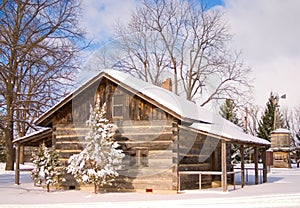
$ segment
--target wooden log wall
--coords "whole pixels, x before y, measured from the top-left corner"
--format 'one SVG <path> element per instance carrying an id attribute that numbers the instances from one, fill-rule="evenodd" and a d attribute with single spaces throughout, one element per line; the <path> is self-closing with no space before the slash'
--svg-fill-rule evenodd
<path id="1" fill-rule="evenodd" d="M 289 164 L 290 156 L 290 152 L 276 151 L 274 151 L 273 154 L 273 166 L 271 167 L 280 168 L 290 168 L 290 162 Z"/>
<path id="2" fill-rule="evenodd" d="M 93 89 L 83 93 L 63 108 L 58 111 L 52 120 L 53 136 L 53 145 L 59 154 L 59 160 L 66 166 L 70 156 L 81 152 L 84 147 L 84 138 L 89 129 L 86 127 L 85 122 L 89 115 L 90 104 L 94 103 L 98 95 L 107 105 L 107 117 L 118 126 L 118 131 L 115 137 L 126 155 L 123 161 L 123 169 L 119 171 L 121 175 L 116 180 L 113 186 L 105 187 L 108 190 L 115 190 L 152 192 L 161 191 L 177 191 L 178 182 L 177 171 L 178 167 L 177 162 L 177 131 L 178 133 L 177 121 L 169 115 L 146 101 L 123 90 L 103 78 L 98 87 L 93 86 Z M 114 117 L 113 108 L 114 96 L 122 95 L 117 102 L 122 104 L 122 112 L 121 116 Z M 67 181 L 62 185 L 68 188 L 74 188 L 79 186 L 71 176 L 67 175 Z"/>
<path id="3" fill-rule="evenodd" d="M 221 171 L 221 147 L 219 139 L 197 133 L 183 129 L 180 129 L 179 140 L 179 171 Z M 183 189 L 199 189 L 199 175 L 181 175 L 180 181 L 181 181 L 180 187 Z M 208 187 L 212 186 L 212 181 L 221 181 L 220 176 L 216 176 L 202 175 L 202 187 Z M 227 165 L 227 170 L 231 171 L 232 169 L 230 164 L 231 158 L 230 152 L 231 144 L 226 144 L 227 153 L 226 157 Z"/>
<path id="4" fill-rule="evenodd" d="M 32 155 L 33 153 L 37 154 L 38 150 L 38 147 L 28 146 L 24 146 L 24 162 L 31 162 Z"/>
<path id="5" fill-rule="evenodd" d="M 285 147 L 289 148 L 291 145 L 291 137 L 289 133 L 272 132 L 270 138 L 271 136 L 271 148 L 280 148 Z"/>
<path id="6" fill-rule="evenodd" d="M 184 129 L 180 129 L 179 138 L 179 171 L 212 171 L 212 155 L 213 151 L 203 151 L 205 140 L 206 142 L 206 136 L 190 131 Z M 199 175 L 181 175 L 180 178 L 181 183 L 180 185 L 181 189 L 199 189 Z M 203 187 L 211 185 L 212 180 L 211 177 L 212 176 L 204 175 L 202 177 L 202 185 Z"/>
<path id="7" fill-rule="evenodd" d="M 79 125 L 71 122 L 69 123 L 56 123 L 53 127 L 54 131 L 53 132 L 53 146 L 58 153 L 59 155 L 59 160 L 62 165 L 66 167 L 68 164 L 68 160 L 73 154 L 77 154 L 81 152 L 83 150 L 85 142 L 84 138 L 89 130 L 86 126 L 85 124 Z M 61 184 L 64 189 L 79 189 L 79 185 L 71 174 L 66 173 L 63 178 L 67 179 L 61 183 L 63 184 Z"/>
<path id="8" fill-rule="evenodd" d="M 99 97 L 102 102 L 101 105 L 105 102 L 107 106 L 107 110 L 106 114 L 108 119 L 115 121 L 113 122 L 132 120 L 136 121 L 153 120 L 159 120 L 168 119 L 166 113 L 157 107 L 142 99 L 136 95 L 105 79 L 103 79 L 100 84 L 97 90 L 95 97 Z"/>
<path id="9" fill-rule="evenodd" d="M 83 150 L 85 142 L 84 143 L 85 139 L 84 139 L 86 135 L 89 130 L 85 125 L 82 125 L 82 127 L 69 123 L 71 124 L 59 124 L 55 125 L 55 134 L 54 132 L 55 138 L 55 148 L 56 150 L 59 154 L 59 159 L 63 164 L 67 165 L 67 161 L 71 155 L 80 153 Z"/>
<path id="10" fill-rule="evenodd" d="M 123 159 L 123 168 L 120 172 L 120 177 L 115 182 L 114 186 L 105 188 L 109 190 L 124 190 L 128 191 L 132 190 L 145 192 L 168 191 L 177 191 L 177 152 L 173 150 L 176 149 L 176 137 L 177 127 L 172 120 L 135 121 L 131 121 L 124 122 L 118 126 L 118 134 L 116 135 L 116 139 L 127 156 Z"/>

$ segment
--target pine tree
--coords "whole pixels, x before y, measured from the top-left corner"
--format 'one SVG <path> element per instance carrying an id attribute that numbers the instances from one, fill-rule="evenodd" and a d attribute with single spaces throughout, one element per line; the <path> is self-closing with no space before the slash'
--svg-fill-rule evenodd
<path id="1" fill-rule="evenodd" d="M 224 104 L 220 107 L 220 115 L 227 120 L 237 125 L 239 125 L 239 120 L 237 116 L 237 110 L 233 100 L 229 99 L 226 99 Z M 236 163 L 240 161 L 241 157 L 240 148 L 239 150 L 239 145 L 233 144 L 231 146 L 231 157 L 232 163 Z"/>
<path id="2" fill-rule="evenodd" d="M 35 183 L 40 184 L 45 183 L 47 187 L 47 192 L 51 191 L 50 190 L 50 185 L 55 185 L 60 183 L 62 179 L 63 172 L 63 168 L 61 168 L 61 167 L 58 160 L 58 155 L 53 149 L 45 147 L 45 143 L 41 144 L 38 150 L 37 154 L 32 154 L 31 162 L 32 160 L 34 167 L 34 168 L 31 173 L 31 177 L 34 181 Z"/>
<path id="3" fill-rule="evenodd" d="M 270 133 L 277 128 L 279 127 L 283 127 L 284 121 L 283 123 L 282 114 L 278 111 L 277 106 L 278 108 L 278 103 L 279 97 L 271 92 L 270 96 L 266 105 L 266 107 L 264 113 L 261 118 L 258 125 L 259 125 L 257 135 L 259 137 L 267 140 L 270 141 Z M 275 129 L 274 129 L 274 123 L 275 109 L 276 111 L 276 124 Z"/>
<path id="4" fill-rule="evenodd" d="M 94 184 L 94 192 L 97 193 L 97 189 L 101 186 L 108 184 L 110 184 L 113 179 L 118 176 L 117 170 L 121 169 L 122 160 L 125 155 L 123 154 L 121 149 L 117 149 L 119 145 L 113 139 L 113 137 L 117 128 L 114 124 L 109 123 L 109 120 L 105 118 L 106 111 L 105 110 L 105 103 L 101 109 L 100 104 L 99 98 L 96 103 L 95 108 L 90 107 L 90 116 L 88 121 L 87 119 L 87 125 L 89 126 L 90 130 L 85 138 L 86 143 L 87 143 L 84 149 L 81 153 L 74 155 L 69 158 L 68 173 L 73 174 L 77 182 L 89 184 Z"/>
<path id="5" fill-rule="evenodd" d="M 237 117 L 237 110 L 233 100 L 229 99 L 226 99 L 224 104 L 220 107 L 220 115 L 224 118 L 237 125 L 239 124 L 239 121 Z"/>

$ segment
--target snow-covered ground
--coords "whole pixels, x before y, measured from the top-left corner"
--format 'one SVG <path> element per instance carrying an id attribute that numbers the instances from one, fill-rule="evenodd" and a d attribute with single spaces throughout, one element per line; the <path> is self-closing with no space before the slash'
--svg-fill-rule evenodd
<path id="1" fill-rule="evenodd" d="M 235 191 L 231 185 L 228 192 L 223 193 L 220 188 L 214 189 L 192 190 L 185 190 L 178 194 L 125 193 L 111 193 L 93 194 L 92 191 L 85 191 L 71 190 L 67 191 L 59 190 L 51 190 L 48 194 L 44 188 L 34 186 L 28 172 L 21 172 L 20 185 L 14 185 L 14 171 L 4 171 L 4 165 L 0 163 L 0 207 L 75 207 L 130 207 L 134 208 L 151 207 L 162 207 L 166 206 L 179 207 L 203 207 L 208 208 L 212 207 L 249 208 L 256 207 L 260 208 L 277 207 L 300 207 L 300 169 L 295 168 L 289 169 L 272 169 L 268 176 L 268 183 L 256 185 L 254 185 L 253 171 L 249 171 L 248 184 L 242 189 L 238 184 Z M 20 168 L 26 168 L 30 166 L 28 164 Z M 239 175 L 236 180 L 239 181 Z"/>

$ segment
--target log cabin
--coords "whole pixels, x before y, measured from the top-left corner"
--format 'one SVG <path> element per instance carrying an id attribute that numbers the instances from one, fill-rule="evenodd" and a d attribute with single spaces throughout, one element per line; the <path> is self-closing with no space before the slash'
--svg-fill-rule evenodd
<path id="1" fill-rule="evenodd" d="M 230 158 L 230 144 L 239 144 L 241 152 L 241 165 L 242 187 L 244 183 L 244 145 L 254 147 L 256 173 L 255 177 L 258 184 L 258 149 L 260 148 L 264 154 L 270 143 L 266 140 L 246 134 L 241 128 L 215 114 L 206 110 L 195 103 L 175 95 L 172 91 L 170 79 L 163 83 L 164 88 L 153 85 L 119 71 L 109 70 L 100 73 L 79 87 L 39 117 L 34 123 L 44 129 L 14 140 L 16 151 L 16 183 L 19 184 L 19 168 L 20 146 L 37 146 L 44 141 L 48 146 L 52 146 L 59 153 L 61 163 L 65 165 L 71 155 L 79 153 L 84 147 L 84 138 L 88 130 L 85 123 L 89 116 L 90 105 L 94 104 L 97 97 L 100 97 L 101 102 L 107 105 L 107 118 L 118 127 L 115 138 L 126 155 L 123 161 L 123 168 L 119 171 L 120 175 L 110 187 L 104 187 L 107 191 L 126 191 L 178 193 L 181 189 L 192 189 L 204 187 L 212 187 L 216 184 L 220 184 L 223 191 L 227 191 L 229 176 L 234 176 Z M 66 181 L 61 185 L 68 189 L 81 188 L 71 176 L 66 174 Z M 263 157 L 264 169 L 264 182 L 267 182 L 267 172 L 265 162 L 265 157 Z"/>

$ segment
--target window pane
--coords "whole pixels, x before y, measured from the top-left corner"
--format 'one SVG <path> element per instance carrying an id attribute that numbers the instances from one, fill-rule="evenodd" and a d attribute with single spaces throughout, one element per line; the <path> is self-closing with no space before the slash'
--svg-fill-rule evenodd
<path id="1" fill-rule="evenodd" d="M 114 98 L 114 105 L 117 105 L 122 104 L 126 101 L 125 100 L 123 95 L 115 95 Z"/>
<path id="2" fill-rule="evenodd" d="M 116 117 L 122 117 L 123 115 L 123 106 L 122 105 L 120 106 L 114 106 L 113 109 L 113 116 Z"/>

